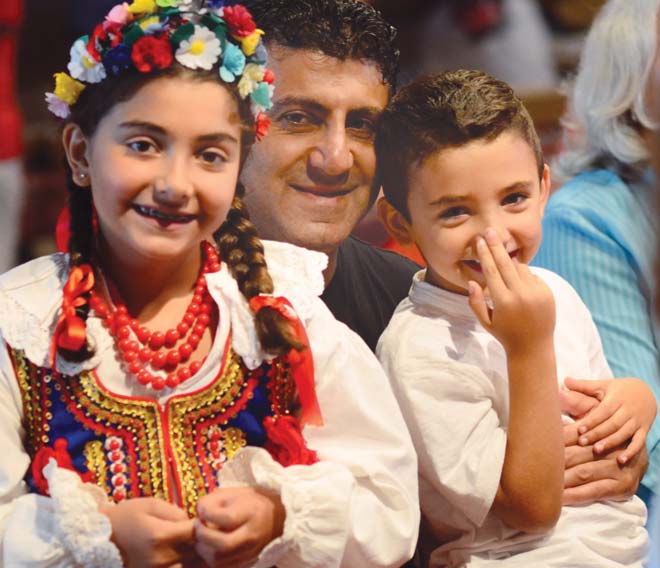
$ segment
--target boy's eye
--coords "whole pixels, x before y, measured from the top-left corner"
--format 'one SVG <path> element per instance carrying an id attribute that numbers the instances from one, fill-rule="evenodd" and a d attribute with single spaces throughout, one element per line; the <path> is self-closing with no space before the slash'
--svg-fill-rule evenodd
<path id="1" fill-rule="evenodd" d="M 449 208 L 445 210 L 440 214 L 440 218 L 446 220 L 451 220 L 464 215 L 468 214 L 468 209 L 463 206 L 455 206 Z"/>
<path id="2" fill-rule="evenodd" d="M 508 195 L 503 199 L 502 204 L 505 205 L 519 205 L 525 202 L 528 198 L 527 194 L 519 193 L 513 193 Z"/>
<path id="3" fill-rule="evenodd" d="M 127 143 L 128 148 L 139 154 L 150 153 L 155 152 L 157 149 L 154 143 L 148 140 L 144 139 L 137 139 L 139 140 L 134 140 Z"/>

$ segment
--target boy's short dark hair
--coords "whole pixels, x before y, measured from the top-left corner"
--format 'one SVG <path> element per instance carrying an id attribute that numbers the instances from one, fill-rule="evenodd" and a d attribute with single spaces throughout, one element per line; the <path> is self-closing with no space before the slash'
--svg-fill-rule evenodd
<path id="1" fill-rule="evenodd" d="M 392 100 L 379 119 L 375 144 L 379 178 L 382 184 L 385 196 L 389 203 L 410 221 L 407 204 L 409 175 L 413 166 L 420 164 L 428 157 L 445 148 L 459 147 L 475 140 L 493 140 L 505 131 L 515 131 L 530 145 L 536 157 L 540 178 L 543 172 L 544 162 L 541 146 L 531 118 L 527 110 L 508 84 L 480 71 L 468 70 L 458 70 L 420 78 L 400 90 Z"/>
<path id="2" fill-rule="evenodd" d="M 340 60 L 356 59 L 375 63 L 379 69 L 392 94 L 395 90 L 399 64 L 399 51 L 395 45 L 396 29 L 385 21 L 379 12 L 362 0 L 244 0 L 240 2 L 251 12 L 257 25 L 266 32 L 265 40 L 268 45 L 274 43 L 290 48 L 316 50 Z"/>

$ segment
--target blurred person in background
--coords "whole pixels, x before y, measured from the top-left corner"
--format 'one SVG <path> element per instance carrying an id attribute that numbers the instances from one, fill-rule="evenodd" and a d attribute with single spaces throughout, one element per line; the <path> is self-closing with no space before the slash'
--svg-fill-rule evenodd
<path id="1" fill-rule="evenodd" d="M 570 99 L 566 130 L 565 148 L 556 162 L 552 174 L 565 184 L 549 199 L 543 223 L 544 239 L 533 264 L 556 271 L 574 286 L 591 312 L 602 339 L 605 355 L 615 376 L 635 376 L 645 380 L 660 401 L 659 357 L 660 327 L 653 317 L 653 299 L 658 290 L 654 264 L 658 218 L 652 205 L 657 185 L 649 164 L 649 141 L 660 116 L 648 103 L 651 96 L 657 96 L 660 88 L 660 62 L 658 58 L 658 0 L 611 0 L 600 12 L 588 34 Z M 660 423 L 657 418 L 647 437 L 649 468 L 637 493 L 649 504 L 660 480 Z M 601 483 L 592 487 L 594 494 L 611 496 L 614 483 Z M 599 464 L 617 474 L 614 460 L 602 459 Z M 598 398 L 603 392 L 590 392 Z"/>
<path id="2" fill-rule="evenodd" d="M 23 185 L 21 161 L 21 136 L 22 122 L 15 96 L 16 70 L 16 56 L 18 32 L 22 16 L 22 0 L 3 0 L 0 4 L 0 242 L 0 274 L 13 266 L 17 259 L 16 253 Z"/>

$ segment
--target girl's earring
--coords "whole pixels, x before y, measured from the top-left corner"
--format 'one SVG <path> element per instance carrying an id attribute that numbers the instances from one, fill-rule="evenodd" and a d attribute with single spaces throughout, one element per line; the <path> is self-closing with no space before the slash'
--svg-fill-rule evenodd
<path id="1" fill-rule="evenodd" d="M 87 181 L 87 174 L 83 172 L 79 172 L 77 175 L 79 181 L 81 185 L 86 183 Z"/>

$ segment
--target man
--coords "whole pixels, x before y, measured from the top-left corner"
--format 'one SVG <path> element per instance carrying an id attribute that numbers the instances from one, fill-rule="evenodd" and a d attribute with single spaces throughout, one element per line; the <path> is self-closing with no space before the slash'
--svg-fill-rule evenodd
<path id="1" fill-rule="evenodd" d="M 262 238 L 289 242 L 328 254 L 329 262 L 325 274 L 326 288 L 322 297 L 335 316 L 357 332 L 372 349 L 399 301 L 406 296 L 417 265 L 395 254 L 372 247 L 350 237 L 352 230 L 374 201 L 378 188 L 373 140 L 374 125 L 394 90 L 398 65 L 398 52 L 393 44 L 396 33 L 371 6 L 358 0 L 243 0 L 259 26 L 267 32 L 268 64 L 276 76 L 269 134 L 252 148 L 243 171 L 247 207 Z M 578 446 L 576 431 L 566 430 L 566 488 L 580 488 L 571 492 L 571 503 L 590 502 L 606 498 L 625 498 L 633 494 L 646 467 L 646 454 L 623 467 L 618 466 L 615 453 L 595 461 L 591 446 Z M 565 411 L 577 416 L 592 403 L 576 394 L 567 401 Z"/>
<path id="2" fill-rule="evenodd" d="M 259 27 L 267 31 L 269 54 L 268 66 L 276 76 L 274 103 L 269 115 L 272 121 L 268 135 L 254 147 L 244 167 L 242 180 L 246 188 L 246 204 L 262 238 L 284 241 L 326 253 L 329 261 L 325 275 L 326 287 L 322 298 L 336 317 L 357 332 L 373 350 L 396 305 L 407 293 L 416 264 L 398 255 L 376 248 L 349 236 L 373 203 L 378 191 L 373 138 L 376 121 L 394 89 L 398 65 L 398 51 L 394 45 L 395 30 L 369 5 L 354 0 L 299 2 L 283 0 L 249 0 L 243 4 L 252 12 Z"/>

